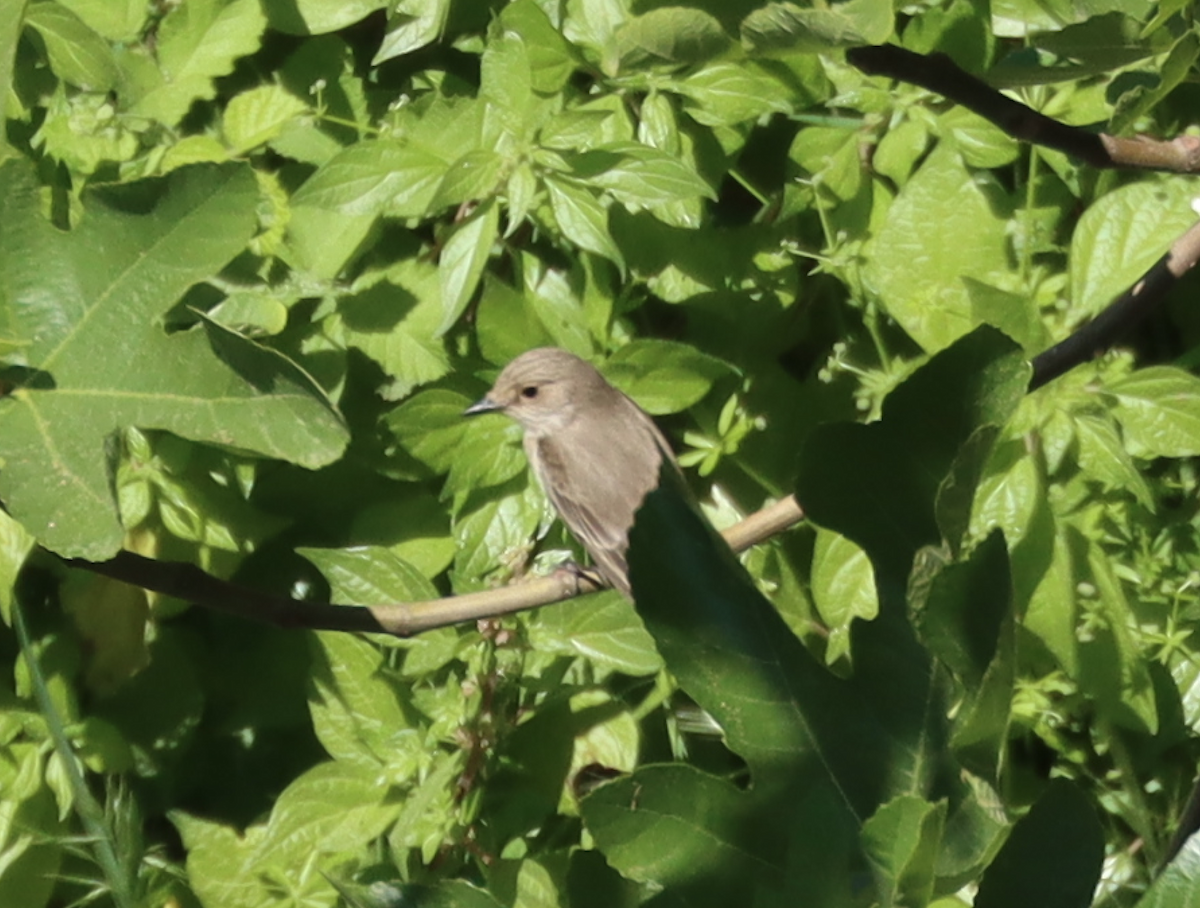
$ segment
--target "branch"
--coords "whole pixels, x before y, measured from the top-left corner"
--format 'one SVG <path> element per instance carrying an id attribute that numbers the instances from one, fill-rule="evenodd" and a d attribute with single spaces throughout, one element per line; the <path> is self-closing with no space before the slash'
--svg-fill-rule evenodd
<path id="1" fill-rule="evenodd" d="M 853 47 L 846 54 L 847 60 L 865 74 L 888 76 L 933 91 L 989 120 L 1013 138 L 1067 153 L 1096 168 L 1136 168 L 1188 173 L 1200 172 L 1200 137 L 1182 136 L 1168 142 L 1142 137 L 1128 139 L 1093 132 L 1056 121 L 1005 95 L 981 79 L 965 71 L 944 54 L 923 55 L 892 45 Z"/>
<path id="2" fill-rule="evenodd" d="M 1200 223 L 1196 223 L 1173 244 L 1168 252 L 1128 289 L 1088 324 L 1058 344 L 1034 357 L 1030 391 L 1038 388 L 1077 365 L 1092 358 L 1110 347 L 1116 339 L 1124 335 L 1137 323 L 1153 311 L 1179 279 L 1200 261 Z"/>
<path id="3" fill-rule="evenodd" d="M 591 576 L 569 569 L 492 590 L 427 601 L 371 606 L 352 606 L 312 602 L 260 592 L 211 576 L 193 564 L 155 560 L 124 550 L 105 563 L 64 558 L 69 566 L 83 569 L 142 588 L 169 595 L 188 602 L 284 628 L 304 628 L 358 632 L 374 632 L 405 636 L 466 621 L 490 618 L 554 603 L 603 588 Z M 740 552 L 803 520 L 803 513 L 794 497 L 788 497 L 747 517 L 722 534 L 735 552 Z"/>

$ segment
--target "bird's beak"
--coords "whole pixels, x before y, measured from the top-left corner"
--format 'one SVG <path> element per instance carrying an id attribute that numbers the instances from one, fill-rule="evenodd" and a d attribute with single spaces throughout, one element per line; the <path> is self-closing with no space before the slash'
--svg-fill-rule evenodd
<path id="1" fill-rule="evenodd" d="M 463 416 L 472 416 L 495 411 L 502 409 L 502 406 L 486 396 L 481 399 L 467 408 L 463 412 Z"/>

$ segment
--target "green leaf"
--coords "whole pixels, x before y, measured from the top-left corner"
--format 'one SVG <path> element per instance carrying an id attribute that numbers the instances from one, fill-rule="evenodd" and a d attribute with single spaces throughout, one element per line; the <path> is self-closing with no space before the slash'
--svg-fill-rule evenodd
<path id="1" fill-rule="evenodd" d="M 1181 34 L 1158 71 L 1156 83 L 1148 86 L 1144 83 L 1133 82 L 1133 88 L 1119 96 L 1110 121 L 1110 128 L 1113 134 L 1121 134 L 1161 102 L 1182 83 L 1187 79 L 1200 55 L 1200 41 L 1194 33 L 1186 31 Z M 1114 80 L 1114 89 L 1121 84 L 1120 80 Z"/>
<path id="2" fill-rule="evenodd" d="M 363 291 L 339 300 L 337 313 L 330 317 L 327 332 L 346 346 L 359 350 L 376 362 L 393 381 L 384 391 L 385 397 L 395 400 L 406 396 L 417 387 L 441 378 L 449 371 L 450 363 L 444 342 L 437 336 L 443 313 L 439 271 L 432 263 L 415 258 L 406 258 L 384 273 L 383 279 L 366 287 Z"/>
<path id="3" fill-rule="evenodd" d="M 1067 527 L 1068 540 L 1073 558 L 1080 623 L 1075 632 L 1077 643 L 1080 687 L 1112 721 L 1136 732 L 1156 734 L 1159 718 L 1153 682 L 1147 661 L 1129 624 L 1131 608 L 1108 553 L 1093 539 L 1087 538 L 1074 527 Z"/>
<path id="4" fill-rule="evenodd" d="M 521 37 L 514 33 L 503 32 L 492 36 L 485 49 L 480 62 L 480 96 L 488 105 L 487 122 L 498 145 L 503 148 L 508 139 L 524 140 L 536 106 L 536 99 L 533 93 L 531 64 L 527 46 Z"/>
<path id="5" fill-rule="evenodd" d="M 463 202 L 488 199 L 496 193 L 506 163 L 503 157 L 490 147 L 470 150 L 457 159 L 446 169 L 429 204 L 430 210 L 437 211 Z"/>
<path id="6" fill-rule="evenodd" d="M 287 224 L 286 243 L 280 251 L 280 257 L 307 278 L 329 281 L 339 277 L 350 262 L 362 249 L 376 222 L 375 214 L 346 214 L 292 203 Z"/>
<path id="7" fill-rule="evenodd" d="M 501 565 L 520 563 L 527 557 L 534 537 L 543 519 L 545 499 L 538 487 L 522 476 L 502 486 L 475 497 L 475 503 L 457 516 L 454 527 L 455 539 L 458 545 L 455 561 L 456 592 L 482 588 L 481 579 Z"/>
<path id="8" fill-rule="evenodd" d="M 0 621 L 9 626 L 12 626 L 12 608 L 14 600 L 14 589 L 18 574 L 36 543 L 33 537 L 18 523 L 4 511 L 0 509 Z"/>
<path id="9" fill-rule="evenodd" d="M 986 283 L 1010 270 L 1006 218 L 1000 211 L 1007 205 L 994 181 L 966 170 L 957 154 L 944 144 L 938 146 L 898 195 L 877 235 L 866 245 L 864 278 L 877 292 L 884 307 L 921 346 L 932 352 L 943 348 L 979 324 L 965 277 Z"/>
<path id="10" fill-rule="evenodd" d="M 1094 808 L 1074 784 L 1063 779 L 1054 779 L 1026 816 L 1019 820 L 998 855 L 984 873 L 974 904 L 976 908 L 1009 908 L 1014 905 L 1037 904 L 1046 908 L 1077 908 L 1091 903 L 1100 874 L 1104 855 L 1103 835 Z"/>
<path id="11" fill-rule="evenodd" d="M 469 425 L 463 414 L 472 401 L 459 393 L 441 389 L 420 392 L 389 414 L 387 424 L 410 453 L 438 473 L 448 472 Z"/>
<path id="12" fill-rule="evenodd" d="M 545 185 L 549 193 L 551 206 L 555 219 L 566 238 L 586 251 L 592 252 L 610 260 L 623 270 L 624 260 L 609 231 L 607 209 L 595 195 L 571 182 L 547 175 Z"/>
<path id="13" fill-rule="evenodd" d="M 1200 453 L 1200 378 L 1175 368 L 1159 366 L 1139 370 L 1110 384 L 1106 390 L 1115 398 L 1114 415 L 1120 424 L 1130 454 L 1141 457 L 1189 457 Z"/>
<path id="14" fill-rule="evenodd" d="M 291 121 L 307 112 L 310 106 L 280 86 L 271 85 L 258 87 L 235 95 L 226 107 L 222 122 L 223 134 L 233 153 L 244 154 L 275 139 Z"/>
<path id="15" fill-rule="evenodd" d="M 499 206 L 494 199 L 481 204 L 467 220 L 459 224 L 442 248 L 438 267 L 443 313 L 435 336 L 441 337 L 457 322 L 476 292 L 499 232 Z"/>
<path id="16" fill-rule="evenodd" d="M 653 675 L 662 669 L 662 662 L 652 638 L 630 603 L 617 593 L 610 591 L 599 595 L 576 598 L 540 611 L 530 627 L 530 643 L 540 652 L 554 652 L 572 656 L 581 655 L 594 664 L 633 676 Z"/>
<path id="17" fill-rule="evenodd" d="M 456 511 L 474 490 L 502 485 L 525 471 L 527 462 L 518 440 L 521 435 L 520 427 L 513 421 L 500 415 L 482 416 L 468 419 L 460 415 L 460 419 L 466 419 L 467 425 L 461 443 L 454 452 L 444 494 L 453 496 Z"/>
<path id="18" fill-rule="evenodd" d="M 811 593 L 814 604 L 830 632 L 830 642 L 826 652 L 826 661 L 831 662 L 848 653 L 851 623 L 856 617 L 871 621 L 878 613 L 879 605 L 873 569 L 865 552 L 846 537 L 818 528 L 813 557 Z"/>
<path id="19" fill-rule="evenodd" d="M 824 8 L 808 9 L 789 2 L 771 4 L 748 15 L 742 24 L 742 40 L 757 52 L 803 52 L 865 44 L 884 44 L 893 32 L 893 8 L 889 0 L 847 0 Z"/>
<path id="20" fill-rule="evenodd" d="M 1085 211 L 1072 235 L 1070 258 L 1070 277 L 1072 312 L 1078 320 L 1098 313 L 1129 287 L 1164 254 L 1178 237 L 1195 223 L 1196 216 L 1191 207 L 1194 187 L 1188 180 L 1180 178 L 1157 178 L 1134 183 L 1107 193 Z"/>
<path id="21" fill-rule="evenodd" d="M 1015 640 L 1012 583 L 1005 539 L 995 531 L 962 562 L 947 566 L 930 578 L 927 595 L 909 605 L 915 611 L 914 624 L 923 643 L 952 672 L 961 685 L 962 697 L 955 719 L 953 743 L 966 768 L 995 783 L 1008 740 L 1009 717 L 1015 684 Z"/>
<path id="22" fill-rule="evenodd" d="M 108 43 L 91 29 L 71 10 L 57 2 L 35 2 L 28 7 L 25 14 L 25 24 L 37 31 L 45 43 L 52 70 L 63 80 L 88 91 L 107 92 L 115 86 L 119 78 L 119 71 Z"/>
<path id="23" fill-rule="evenodd" d="M 316 635 L 314 659 L 309 700 L 314 730 L 326 751 L 337 761 L 355 764 L 378 772 L 388 764 L 397 736 L 414 725 L 399 689 L 390 682 L 385 673 L 384 651 L 360 638 L 346 634 L 323 632 Z M 388 584 L 394 589 L 396 579 L 394 572 L 378 571 L 393 575 L 364 578 L 365 566 L 354 563 L 354 555 L 308 550 L 303 554 L 330 570 L 333 581 L 347 583 L 351 588 L 343 594 L 351 601 L 359 593 L 370 596 L 376 583 Z M 401 578 L 401 586 L 416 573 L 408 568 L 409 577 Z M 334 594 L 335 601 L 341 601 L 343 593 Z M 388 601 L 375 599 L 375 604 Z"/>
<path id="24" fill-rule="evenodd" d="M 390 550 L 379 546 L 360 546 L 353 549 L 333 549 L 297 548 L 296 552 L 315 564 L 329 583 L 333 601 L 349 605 L 373 606 L 392 603 L 434 599 L 438 597 L 437 590 L 417 569 Z"/>
<path id="25" fill-rule="evenodd" d="M 854 540 L 868 552 L 882 583 L 906 583 L 913 555 L 919 547 L 940 541 L 935 508 L 938 493 L 961 451 L 981 425 L 1003 425 L 1024 395 L 1029 370 L 1018 348 L 996 330 L 981 327 L 928 361 L 886 398 L 881 421 L 868 425 L 832 423 L 816 428 L 802 451 L 796 495 L 809 518 Z"/>
<path id="26" fill-rule="evenodd" d="M 194 440 L 240 448 L 314 467 L 338 457 L 346 438 L 343 423 L 322 391 L 292 362 L 206 321 L 202 328 L 166 335 L 160 318 L 192 284 L 213 274 L 243 249 L 253 231 L 258 194 L 253 174 L 241 165 L 203 166 L 176 171 L 167 178 L 84 195 L 83 222 L 71 233 L 58 232 L 43 219 L 32 174 L 20 163 L 0 167 L 5 243 L 0 253 L 0 298 L 11 305 L 11 321 L 30 343 L 25 351 L 33 371 L 22 388 L 0 402 L 0 455 L 6 459 L 0 489 L 10 511 L 46 545 L 62 553 L 101 559 L 118 550 L 122 537 L 110 485 L 106 439 L 125 426 L 164 429 Z"/>
<path id="27" fill-rule="evenodd" d="M 776 77 L 752 62 L 737 62 L 722 60 L 703 67 L 676 84 L 676 89 L 688 99 L 687 112 L 699 123 L 709 126 L 729 126 L 756 119 L 770 113 L 787 112 L 791 106 L 791 94 Z"/>
<path id="28" fill-rule="evenodd" d="M 105 38 L 115 42 L 130 42 L 136 40 L 144 25 L 148 10 L 143 0 L 58 0 L 59 5 L 65 7 L 77 15 L 87 26 Z"/>
<path id="29" fill-rule="evenodd" d="M 1136 903 L 1137 908 L 1185 908 L 1195 903 L 1200 896 L 1200 835 L 1193 834 L 1169 863 L 1154 880 L 1144 897 Z"/>
<path id="30" fill-rule="evenodd" d="M 267 23 L 258 0 L 190 0 L 171 9 L 157 30 L 156 55 L 159 68 L 150 88 L 133 104 L 132 113 L 153 119 L 171 127 L 176 126 L 195 101 L 211 99 L 216 95 L 215 78 L 231 73 L 237 60 L 258 50 Z"/>
<path id="31" fill-rule="evenodd" d="M 732 42 L 717 19 L 702 10 L 680 6 L 669 6 L 652 10 L 628 20 L 617 29 L 615 35 L 622 69 L 626 70 L 662 64 L 686 65 L 699 63 L 722 54 L 730 47 Z"/>
<path id="32" fill-rule="evenodd" d="M 1146 481 L 1138 471 L 1119 434 L 1110 420 L 1087 414 L 1077 414 L 1072 419 L 1074 431 L 1079 447 L 1079 463 L 1089 479 L 1096 479 L 1115 489 L 1123 489 L 1130 492 L 1147 508 L 1153 508 L 1152 494 Z"/>
<path id="33" fill-rule="evenodd" d="M 380 784 L 377 768 L 345 761 L 332 761 L 318 764 L 294 780 L 279 796 L 272 809 L 270 819 L 256 849 L 257 873 L 264 867 L 302 866 L 315 853 L 334 853 L 359 850 L 381 835 L 397 816 L 401 804 L 386 797 L 388 789 Z"/>
<path id="34" fill-rule="evenodd" d="M 669 669 L 684 689 L 721 725 L 727 745 L 747 761 L 758 798 L 777 798 L 783 791 L 830 786 L 850 814 L 862 818 L 873 813 L 880 799 L 906 789 L 922 757 L 914 746 L 921 733 L 909 723 L 923 723 L 926 700 L 904 703 L 894 695 L 888 708 L 894 711 L 885 724 L 860 686 L 862 679 L 846 682 L 828 673 L 800 643 L 771 604 L 764 599 L 723 542 L 674 487 L 669 467 L 663 469 L 668 479 L 646 497 L 630 533 L 629 564 L 634 600 Z M 890 681 L 894 691 L 905 684 L 895 672 Z"/>
<path id="35" fill-rule="evenodd" d="M 400 904 L 419 906 L 423 908 L 504 908 L 505 902 L 500 901 L 487 890 L 481 889 L 464 880 L 445 879 L 435 885 L 420 883 L 407 883 L 398 887 Z"/>
<path id="36" fill-rule="evenodd" d="M 603 188 L 622 204 L 650 209 L 676 201 L 703 197 L 715 199 L 715 193 L 699 176 L 674 156 L 637 142 L 622 142 L 602 145 L 568 159 L 575 176 L 586 184 Z"/>
<path id="37" fill-rule="evenodd" d="M 888 802 L 863 824 L 862 832 L 864 848 L 871 863 L 883 904 L 908 905 L 927 905 L 933 893 L 936 865 L 939 854 L 947 811 L 945 802 L 934 804 L 918 797 L 907 795 Z"/>
<path id="38" fill-rule="evenodd" d="M 337 31 L 360 21 L 374 11 L 388 7 L 388 0 L 265 0 L 264 6 L 272 27 L 281 31 L 297 35 L 317 35 Z"/>
<path id="39" fill-rule="evenodd" d="M 991 122 L 964 107 L 955 106 L 938 117 L 937 125 L 942 135 L 950 141 L 968 165 L 980 168 L 998 168 L 1012 163 L 1020 153 L 1017 141 Z"/>
<path id="40" fill-rule="evenodd" d="M 685 905 L 741 904 L 752 881 L 765 888 L 779 880 L 783 843 L 770 840 L 772 831 L 756 820 L 754 800 L 730 784 L 685 764 L 641 767 L 634 775 L 602 786 L 586 798 L 581 805 L 584 821 L 607 861 L 626 878 L 675 891 L 678 886 Z"/>
<path id="41" fill-rule="evenodd" d="M 371 62 L 372 67 L 389 60 L 416 51 L 438 39 L 444 29 L 450 8 L 450 0 L 401 0 L 389 11 L 387 31 L 377 52 Z"/>
<path id="42" fill-rule="evenodd" d="M 476 335 L 482 352 L 488 361 L 500 364 L 507 363 L 530 348 L 552 345 L 552 337 L 541 322 L 535 304 L 523 293 L 491 275 L 487 275 L 475 317 Z"/>
<path id="43" fill-rule="evenodd" d="M 557 92 L 563 88 L 577 64 L 575 52 L 535 0 L 516 0 L 504 6 L 499 15 L 499 22 L 506 31 L 519 35 L 526 44 L 533 90 L 547 95 Z"/>
<path id="44" fill-rule="evenodd" d="M 648 413 L 660 415 L 682 411 L 699 402 L 719 379 L 734 374 L 732 368 L 719 359 L 700 352 L 690 345 L 670 341 L 636 340 L 619 349 L 602 367 L 611 382 L 631 397 Z"/>
<path id="45" fill-rule="evenodd" d="M 377 214 L 385 211 L 400 217 L 418 217 L 424 213 L 445 173 L 448 165 L 440 157 L 424 149 L 390 140 L 383 139 L 358 142 L 341 151 L 315 172 L 293 196 L 293 206 L 305 205 L 351 214 Z"/>

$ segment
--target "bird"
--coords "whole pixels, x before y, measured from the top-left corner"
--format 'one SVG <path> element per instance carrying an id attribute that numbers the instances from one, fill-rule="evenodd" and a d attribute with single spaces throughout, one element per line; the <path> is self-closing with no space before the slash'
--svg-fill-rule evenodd
<path id="1" fill-rule="evenodd" d="M 630 528 L 646 494 L 659 484 L 661 466 L 666 462 L 679 474 L 679 466 L 671 447 L 650 416 L 628 396 L 610 384 L 591 363 L 563 349 L 542 346 L 519 355 L 502 370 L 486 396 L 466 409 L 464 416 L 500 411 L 523 427 L 523 446 L 531 467 L 556 513 L 590 556 L 596 571 L 610 586 L 632 600 L 626 556 Z"/>

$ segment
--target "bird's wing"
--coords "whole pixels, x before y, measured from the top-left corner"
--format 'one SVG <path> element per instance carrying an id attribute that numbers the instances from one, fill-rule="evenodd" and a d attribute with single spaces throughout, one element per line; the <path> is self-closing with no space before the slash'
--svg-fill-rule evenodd
<path id="1" fill-rule="evenodd" d="M 664 455 L 674 462 L 673 455 L 652 420 L 628 400 L 628 433 L 618 433 L 614 437 L 590 438 L 568 432 L 536 439 L 531 458 L 543 488 L 559 516 L 588 552 L 600 572 L 611 585 L 629 596 L 626 555 L 629 527 L 646 494 L 657 485 L 659 469 Z"/>

